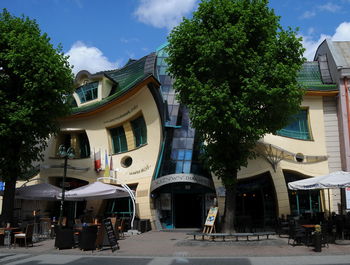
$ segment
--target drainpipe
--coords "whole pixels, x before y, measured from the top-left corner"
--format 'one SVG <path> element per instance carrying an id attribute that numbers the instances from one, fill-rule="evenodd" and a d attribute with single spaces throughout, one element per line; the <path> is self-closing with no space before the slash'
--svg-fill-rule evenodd
<path id="1" fill-rule="evenodd" d="M 344 87 L 346 99 L 347 116 L 348 130 L 349 136 L 350 134 L 350 109 L 349 98 L 348 81 L 347 77 L 344 77 Z"/>
<path id="2" fill-rule="evenodd" d="M 350 110 L 349 95 L 348 80 L 349 79 L 345 76 L 343 80 L 344 82 L 344 87 L 346 98 L 347 117 L 348 128 L 349 138 L 350 138 Z M 341 214 L 343 214 L 344 208 L 343 201 L 343 197 L 345 193 L 343 188 L 342 190 L 341 188 Z M 349 166 L 346 162 L 346 170 L 347 172 L 349 169 L 350 164 Z M 347 162 L 347 153 L 346 155 L 346 160 Z M 350 141 L 350 139 L 348 140 Z"/>

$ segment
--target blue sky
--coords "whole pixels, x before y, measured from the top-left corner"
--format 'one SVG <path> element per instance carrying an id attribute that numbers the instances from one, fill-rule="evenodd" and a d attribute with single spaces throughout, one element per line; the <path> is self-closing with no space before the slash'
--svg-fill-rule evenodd
<path id="1" fill-rule="evenodd" d="M 54 45 L 61 43 L 63 47 L 63 51 L 70 56 L 70 61 L 74 66 L 74 72 L 81 70 L 88 70 L 92 73 L 97 71 L 113 69 L 123 66 L 129 58 L 137 59 L 153 51 L 162 44 L 166 42 L 166 38 L 172 27 L 178 24 L 183 16 L 189 17 L 198 5 L 198 0 L 63 0 L 1 0 L 0 7 L 7 8 L 10 13 L 17 16 L 23 14 L 36 20 L 43 32 L 48 33 Z M 299 33 L 304 39 L 303 44 L 306 49 L 305 56 L 312 61 L 316 47 L 326 38 L 336 40 L 350 40 L 350 18 L 349 14 L 350 6 L 350 0 L 270 0 L 270 7 L 274 8 L 277 15 L 281 16 L 281 23 L 283 27 L 291 26 L 293 28 L 299 27 Z"/>

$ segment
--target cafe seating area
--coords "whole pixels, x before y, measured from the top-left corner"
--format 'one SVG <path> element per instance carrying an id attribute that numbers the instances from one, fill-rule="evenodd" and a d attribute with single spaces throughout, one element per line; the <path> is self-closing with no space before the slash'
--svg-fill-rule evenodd
<path id="1" fill-rule="evenodd" d="M 104 226 L 102 222 L 103 221 L 96 218 L 92 218 L 88 224 L 85 218 L 83 223 L 81 219 L 74 219 L 74 225 L 70 227 L 66 225 L 55 225 L 55 246 L 57 249 L 61 249 L 78 248 L 82 250 L 92 250 L 101 249 L 109 245 L 109 240 Z M 124 238 L 126 229 L 128 224 L 128 219 L 118 219 L 115 217 L 108 217 L 110 221 L 114 230 L 116 239 L 117 240 Z"/>
<path id="2" fill-rule="evenodd" d="M 322 212 L 313 214 L 307 213 L 300 216 L 288 216 L 285 218 L 278 218 L 276 228 L 277 234 L 281 237 L 288 237 L 288 244 L 295 246 L 300 245 L 311 246 L 315 246 L 316 243 L 321 245 L 323 247 L 328 247 L 328 245 L 340 240 L 350 240 L 350 215 L 338 215 L 334 214 L 328 217 Z M 318 242 L 315 242 L 316 238 Z"/>
<path id="3" fill-rule="evenodd" d="M 2 228 L 0 228 L 0 246 L 11 248 L 12 247 L 33 247 L 38 242 L 49 239 L 54 239 L 55 241 L 54 245 L 56 249 L 65 249 L 78 248 L 82 250 L 92 250 L 101 249 L 106 246 L 109 246 L 109 242 L 108 237 L 101 219 L 97 218 L 91 218 L 91 220 L 77 218 L 69 222 L 66 217 L 57 220 L 47 217 L 45 218 L 34 218 L 15 225 L 7 224 Z M 125 236 L 126 229 L 128 229 L 130 220 L 129 218 L 123 218 L 109 217 L 110 220 L 115 233 L 116 240 L 123 239 Z"/>

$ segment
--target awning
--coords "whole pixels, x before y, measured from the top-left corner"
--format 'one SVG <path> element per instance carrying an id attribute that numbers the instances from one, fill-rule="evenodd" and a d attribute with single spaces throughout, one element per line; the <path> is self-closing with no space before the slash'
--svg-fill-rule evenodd
<path id="1" fill-rule="evenodd" d="M 94 200 L 103 199 L 120 198 L 129 197 L 128 191 L 127 193 L 124 188 L 104 183 L 98 181 L 93 183 L 65 192 L 65 200 L 70 201 Z M 58 194 L 58 199 L 61 199 L 62 193 Z"/>
<path id="2" fill-rule="evenodd" d="M 15 189 L 15 197 L 16 199 L 37 200 L 56 200 L 58 195 L 61 191 L 61 188 L 52 185 L 47 183 L 42 183 L 38 184 L 23 186 Z M 1 191 L 0 195 L 3 196 L 4 191 Z"/>
<path id="3" fill-rule="evenodd" d="M 337 171 L 331 173 L 327 175 L 305 179 L 288 183 L 288 188 L 292 190 L 301 190 L 322 189 L 330 189 L 343 188 L 350 187 L 350 173 L 348 172 L 341 171 Z"/>

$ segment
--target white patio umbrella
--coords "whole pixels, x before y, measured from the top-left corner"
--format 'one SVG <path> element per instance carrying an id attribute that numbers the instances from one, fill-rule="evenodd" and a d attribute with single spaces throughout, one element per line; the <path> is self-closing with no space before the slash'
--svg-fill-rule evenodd
<path id="1" fill-rule="evenodd" d="M 301 180 L 288 183 L 288 188 L 292 190 L 303 190 L 322 189 L 326 189 L 341 188 L 350 187 L 350 172 L 338 171 L 325 175 Z"/>
<path id="2" fill-rule="evenodd" d="M 336 171 L 322 176 L 305 179 L 288 183 L 288 188 L 292 190 L 304 190 L 325 189 L 336 189 L 350 187 L 350 172 L 340 171 Z M 330 209 L 330 196 L 328 191 L 328 193 L 329 207 Z"/>
<path id="3" fill-rule="evenodd" d="M 57 200 L 58 193 L 59 195 L 61 191 L 61 189 L 60 188 L 47 183 L 40 183 L 38 184 L 23 186 L 15 189 L 15 198 L 17 199 L 34 200 Z M 1 195 L 3 196 L 3 190 L 0 194 Z"/>
<path id="4" fill-rule="evenodd" d="M 65 200 L 70 201 L 94 200 L 102 199 L 121 198 L 125 197 L 129 197 L 129 194 L 122 188 L 117 186 L 106 184 L 98 181 L 66 192 L 65 193 Z M 61 199 L 62 193 L 59 193 L 58 198 Z"/>

